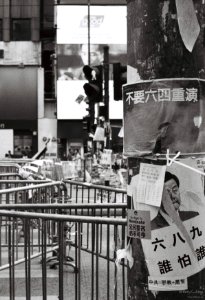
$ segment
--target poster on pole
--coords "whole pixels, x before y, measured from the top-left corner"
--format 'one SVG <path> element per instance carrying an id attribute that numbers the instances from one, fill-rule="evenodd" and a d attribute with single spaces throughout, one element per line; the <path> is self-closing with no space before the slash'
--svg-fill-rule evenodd
<path id="1" fill-rule="evenodd" d="M 150 239 L 141 238 L 141 242 L 149 275 L 148 280 L 150 290 L 156 290 L 160 291 L 157 299 L 170 299 L 165 297 L 170 290 L 174 290 L 178 291 L 178 299 L 204 299 L 205 295 L 205 285 L 204 281 L 205 275 L 205 222 L 204 224 L 205 212 L 204 175 L 194 170 L 202 170 L 202 166 L 203 159 L 188 158 L 177 160 L 181 164 L 174 163 L 170 166 L 166 166 L 163 183 L 163 190 L 160 201 L 160 207 L 156 206 L 155 200 L 153 203 L 142 203 L 137 200 L 140 165 L 141 161 L 145 162 L 145 159 L 136 158 L 136 165 L 130 168 L 129 196 L 132 196 L 132 206 L 135 211 L 149 211 L 150 215 L 150 221 L 151 235 Z M 151 160 L 146 163 L 157 164 L 156 160 Z"/>
<path id="2" fill-rule="evenodd" d="M 123 85 L 124 124 L 124 151 L 127 156 L 141 156 L 145 154 L 166 153 L 168 148 L 172 154 L 179 151 L 182 153 L 191 153 L 202 152 L 205 148 L 205 123 L 204 119 L 205 103 L 205 80 L 193 78 L 177 78 L 173 79 L 162 79 L 141 81 L 133 84 Z"/>

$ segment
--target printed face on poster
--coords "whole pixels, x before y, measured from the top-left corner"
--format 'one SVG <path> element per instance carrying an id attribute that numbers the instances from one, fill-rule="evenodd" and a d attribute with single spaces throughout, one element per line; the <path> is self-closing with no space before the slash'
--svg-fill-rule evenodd
<path id="1" fill-rule="evenodd" d="M 172 154 L 179 151 L 182 153 L 188 153 L 203 152 L 205 145 L 205 122 L 204 118 L 205 104 L 205 81 L 198 79 L 164 79 L 162 80 L 152 80 L 142 81 L 138 83 L 126 85 L 123 88 L 124 114 L 124 153 L 130 156 L 139 155 L 145 153 L 166 153 L 168 148 Z"/>
<path id="2" fill-rule="evenodd" d="M 150 278 L 158 278 L 160 283 L 171 278 L 173 280 L 178 278 L 185 279 L 203 270 L 205 266 L 205 225 L 204 221 L 205 213 L 205 207 L 204 184 L 203 176 L 189 168 L 173 163 L 171 166 L 167 167 L 164 176 L 163 189 L 159 208 L 155 200 L 151 206 L 151 194 L 149 194 L 150 199 L 143 203 L 137 198 L 140 179 L 140 166 L 133 166 L 132 171 L 133 175 L 130 182 L 129 195 L 132 196 L 134 210 L 139 211 L 149 211 L 150 215 L 151 239 L 141 238 L 142 245 L 149 273 Z M 187 166 L 197 170 L 201 165 L 197 159 L 189 158 L 187 159 L 181 159 L 180 162 Z M 162 285 L 162 289 L 167 290 L 166 287 Z M 176 289 L 181 289 L 183 288 L 179 285 Z M 164 166 L 157 166 L 157 168 L 164 168 Z M 139 159 L 135 161 L 140 164 Z M 151 164 L 148 161 L 147 165 Z"/>

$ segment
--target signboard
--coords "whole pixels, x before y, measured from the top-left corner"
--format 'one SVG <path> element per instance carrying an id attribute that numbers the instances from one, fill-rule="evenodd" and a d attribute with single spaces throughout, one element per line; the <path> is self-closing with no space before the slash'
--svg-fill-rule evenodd
<path id="1" fill-rule="evenodd" d="M 205 148 L 205 124 L 204 120 L 205 98 L 205 81 L 198 79 L 186 79 L 168 79 L 141 81 L 134 84 L 124 85 L 123 90 L 124 114 L 124 153 L 132 156 L 147 153 L 166 153 L 168 148 L 172 154 L 178 151 L 182 153 L 187 153 L 202 152 Z"/>
<path id="2" fill-rule="evenodd" d="M 83 89 L 83 85 L 86 81 L 57 81 L 58 100 L 57 105 L 57 115 L 58 119 L 62 119 L 62 120 L 66 119 L 75 120 L 79 119 L 82 120 L 82 117 L 86 115 L 87 114 L 86 107 L 87 109 L 87 104 L 83 101 L 79 103 L 75 100 L 78 98 L 79 94 L 83 94 L 84 93 Z"/>
<path id="3" fill-rule="evenodd" d="M 90 63 L 88 57 L 88 10 L 87 5 L 59 5 L 57 8 L 57 97 L 58 101 L 57 114 L 57 118 L 62 120 L 75 119 L 80 119 L 87 114 L 83 100 L 77 107 L 76 100 L 79 94 L 85 95 L 83 88 L 85 81 L 84 74 L 82 70 L 84 65 L 90 64 L 92 66 L 96 66 L 102 64 L 104 60 L 104 46 L 109 46 L 109 64 L 119 62 L 123 65 L 127 65 L 127 9 L 125 5 L 105 6 L 90 5 Z M 122 101 L 114 101 L 113 90 L 112 68 L 110 65 L 109 96 L 109 115 L 110 119 L 123 119 L 123 105 Z"/>
<path id="4" fill-rule="evenodd" d="M 87 113 L 87 105 L 84 101 L 79 102 L 75 100 L 79 97 L 77 96 L 84 94 L 83 85 L 86 81 L 81 80 L 65 81 L 57 80 L 57 92 L 58 96 L 57 109 L 57 116 L 59 120 L 81 120 Z M 110 119 L 123 119 L 123 105 L 122 101 L 117 101 L 113 100 L 113 94 L 112 81 L 109 81 L 110 96 L 109 107 L 109 113 Z"/>
<path id="5" fill-rule="evenodd" d="M 152 231 L 151 240 L 147 241 L 142 240 L 143 248 L 148 264 L 150 276 L 161 276 L 162 278 L 175 277 L 179 274 L 185 278 L 186 278 L 198 272 L 205 267 L 205 257 L 203 252 L 205 247 L 204 236 L 205 232 L 205 228 L 203 220 L 205 215 L 196 215 L 192 212 L 187 211 L 180 213 L 180 217 L 185 218 L 189 218 L 189 216 L 195 215 L 195 217 L 188 219 L 183 223 L 190 237 L 194 250 L 190 246 L 188 242 L 178 227 L 174 224 L 171 226 L 162 228 L 160 227 Z M 157 219 L 150 224 L 152 229 L 152 223 L 156 221 Z"/>
<path id="6" fill-rule="evenodd" d="M 90 8 L 90 32 L 91 44 L 127 44 L 127 31 L 126 6 L 110 6 L 112 5 L 107 6 L 91 5 Z M 88 39 L 88 9 L 87 5 L 68 5 L 64 6 L 60 4 L 57 8 L 57 44 L 78 44 L 87 43 Z"/>

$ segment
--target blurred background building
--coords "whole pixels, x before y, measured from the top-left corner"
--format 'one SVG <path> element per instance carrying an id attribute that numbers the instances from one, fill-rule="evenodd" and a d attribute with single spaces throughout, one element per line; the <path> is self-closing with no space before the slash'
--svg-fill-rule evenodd
<path id="1" fill-rule="evenodd" d="M 44 146 L 49 139 L 47 157 L 62 157 L 71 148 L 83 149 L 83 131 L 82 120 L 86 112 L 86 106 L 75 101 L 78 96 L 83 93 L 83 80 L 81 70 L 87 59 L 86 53 L 88 18 L 88 1 L 69 0 L 65 1 L 43 0 L 0 0 L 0 130 L 9 130 L 8 139 L 13 139 L 13 144 L 8 142 L 11 147 L 11 152 L 18 157 L 22 155 L 31 157 Z M 126 65 L 126 0 L 113 0 L 99 1 L 95 0 L 90 4 L 91 56 L 94 65 L 102 63 L 103 57 L 103 45 L 108 45 L 110 52 L 110 62 L 120 62 Z M 112 131 L 113 147 L 116 151 L 122 151 L 122 139 L 118 135 L 122 122 L 122 101 L 113 101 L 113 92 L 112 79 L 110 76 L 110 115 Z M 123 26 L 123 30 L 119 31 L 119 26 Z"/>

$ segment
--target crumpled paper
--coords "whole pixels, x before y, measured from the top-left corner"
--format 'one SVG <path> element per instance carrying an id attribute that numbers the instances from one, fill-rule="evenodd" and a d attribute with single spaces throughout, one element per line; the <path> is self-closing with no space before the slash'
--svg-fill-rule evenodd
<path id="1" fill-rule="evenodd" d="M 196 14 L 193 2 L 193 0 L 176 0 L 177 17 L 179 26 L 179 30 L 184 44 L 187 49 L 191 52 L 192 52 L 194 46 L 200 32 L 200 28 L 198 20 Z"/>
<path id="2" fill-rule="evenodd" d="M 116 252 L 116 260 L 115 262 L 118 269 L 120 266 L 121 260 L 123 259 L 127 259 L 129 262 L 131 269 L 134 263 L 134 260 L 132 256 L 132 247 L 130 243 L 131 242 L 129 242 L 126 248 L 122 249 L 118 249 Z"/>

